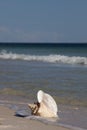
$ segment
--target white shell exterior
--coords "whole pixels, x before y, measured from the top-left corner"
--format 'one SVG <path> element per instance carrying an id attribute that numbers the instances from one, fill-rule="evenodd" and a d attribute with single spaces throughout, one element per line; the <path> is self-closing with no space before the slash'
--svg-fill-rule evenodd
<path id="1" fill-rule="evenodd" d="M 50 110 L 48 111 L 54 113 L 55 118 L 57 116 L 58 108 L 56 103 L 52 96 L 46 93 L 45 93 L 41 90 L 39 90 L 37 94 L 37 98 L 39 103 L 43 104 L 45 107 L 46 109 L 47 107 L 47 110 Z"/>

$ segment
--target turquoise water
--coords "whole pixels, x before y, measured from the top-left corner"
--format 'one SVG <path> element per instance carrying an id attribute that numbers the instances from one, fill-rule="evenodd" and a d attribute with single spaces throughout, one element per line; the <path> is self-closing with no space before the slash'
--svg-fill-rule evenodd
<path id="1" fill-rule="evenodd" d="M 24 97 L 25 98 L 31 100 L 36 100 L 36 94 L 39 89 L 41 89 L 46 92 L 47 92 L 53 96 L 56 101 L 58 105 L 65 105 L 72 106 L 76 108 L 78 108 L 82 107 L 87 108 L 87 45 L 79 44 L 73 45 L 61 44 L 63 45 L 55 44 L 41 44 L 43 45 L 37 44 L 23 44 L 19 43 L 21 44 L 0 44 L 0 95 L 2 95 L 2 100 L 3 99 L 5 100 L 9 99 L 7 95 L 16 97 L 18 96 L 22 98 Z M 8 98 L 3 98 L 5 96 Z M 84 115 L 83 119 L 84 117 L 85 119 L 85 113 Z M 17 98 L 13 99 L 17 100 Z"/>

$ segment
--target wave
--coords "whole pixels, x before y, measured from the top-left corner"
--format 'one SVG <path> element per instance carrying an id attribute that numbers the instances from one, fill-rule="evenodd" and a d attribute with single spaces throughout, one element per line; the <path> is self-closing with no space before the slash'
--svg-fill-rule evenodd
<path id="1" fill-rule="evenodd" d="M 73 64 L 78 64 L 87 65 L 87 57 L 74 56 L 70 57 L 72 56 L 58 55 L 53 55 L 55 54 L 51 55 L 36 55 L 22 54 L 18 54 L 10 52 L 5 51 L 7 50 L 2 50 L 0 53 L 0 59 L 4 59 L 19 60 L 34 61 L 39 61 L 53 63 L 58 63 Z"/>

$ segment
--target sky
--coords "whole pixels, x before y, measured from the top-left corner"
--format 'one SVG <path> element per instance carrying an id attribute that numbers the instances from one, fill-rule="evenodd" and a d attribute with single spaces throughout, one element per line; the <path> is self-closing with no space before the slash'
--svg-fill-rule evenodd
<path id="1" fill-rule="evenodd" d="M 87 0 L 0 0 L 0 42 L 49 42 L 62 43 L 66 42 L 72 43 L 72 42 L 76 43 L 81 42 L 87 42 Z"/>

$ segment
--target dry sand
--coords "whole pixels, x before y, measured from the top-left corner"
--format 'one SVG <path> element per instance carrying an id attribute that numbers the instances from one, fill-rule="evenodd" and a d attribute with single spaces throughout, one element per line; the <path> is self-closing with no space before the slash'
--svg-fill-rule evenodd
<path id="1" fill-rule="evenodd" d="M 58 126 L 49 125 L 42 123 L 38 121 L 33 120 L 29 120 L 25 118 L 21 118 L 17 117 L 13 114 L 15 114 L 15 111 L 3 106 L 0 106 L 0 130 L 70 130 L 70 129 Z"/>

